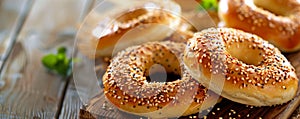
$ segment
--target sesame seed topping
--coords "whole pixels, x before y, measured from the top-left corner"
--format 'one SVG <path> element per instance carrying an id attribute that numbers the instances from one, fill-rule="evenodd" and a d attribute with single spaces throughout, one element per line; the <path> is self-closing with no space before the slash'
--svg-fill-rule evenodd
<path id="1" fill-rule="evenodd" d="M 112 60 L 106 71 L 107 77 L 103 79 L 104 90 L 105 96 L 111 97 L 117 100 L 120 105 L 134 104 L 131 107 L 136 108 L 140 106 L 145 106 L 146 109 L 154 108 L 158 110 L 162 109 L 166 104 L 172 103 L 176 104 L 183 97 L 189 92 L 194 96 L 196 102 L 192 102 L 198 105 L 199 107 L 208 96 L 206 93 L 208 89 L 201 85 L 195 80 L 190 75 L 182 62 L 182 54 L 186 44 L 181 43 L 165 42 L 150 42 L 152 43 L 147 43 L 142 46 L 134 46 L 122 51 L 112 59 Z M 168 82 L 147 82 L 147 76 L 150 75 L 151 67 L 147 67 L 155 64 L 159 64 L 163 66 L 168 73 L 180 74 L 181 77 L 180 80 L 174 79 L 174 81 Z"/>
<path id="2" fill-rule="evenodd" d="M 191 65 L 186 64 L 189 68 L 195 70 L 198 66 L 201 70 L 198 72 L 207 72 L 209 73 L 207 80 L 203 81 L 199 79 L 201 83 L 208 85 L 207 82 L 208 81 L 213 81 L 209 83 L 215 83 L 213 79 L 214 76 L 224 76 L 224 80 L 225 84 L 230 84 L 236 89 L 240 91 L 254 87 L 258 87 L 262 90 L 268 90 L 270 86 L 275 87 L 271 85 L 278 85 L 287 83 L 289 74 L 293 69 L 292 65 L 282 62 L 288 62 L 288 60 L 282 55 L 278 49 L 263 39 L 255 35 L 238 30 L 233 29 L 229 28 L 212 28 L 210 29 L 202 30 L 201 32 L 195 33 L 193 38 L 189 39 L 187 44 L 189 44 L 185 52 L 191 56 L 184 55 L 186 57 L 190 57 L 195 58 L 197 62 Z M 273 22 L 266 24 L 262 23 L 265 19 L 258 19 L 254 22 L 258 25 L 254 25 L 255 29 L 259 29 L 260 26 L 272 26 Z M 241 18 L 250 19 L 252 18 L 252 15 L 245 13 L 246 14 L 241 14 Z M 245 56 L 251 53 L 251 58 Z M 238 49 L 242 49 L 239 53 Z M 295 76 L 292 78 L 297 79 Z M 287 87 L 281 87 L 284 89 Z M 227 91 L 224 88 L 223 91 Z M 235 114 L 233 111 L 231 114 Z M 201 75 L 206 75 L 205 73 Z"/>

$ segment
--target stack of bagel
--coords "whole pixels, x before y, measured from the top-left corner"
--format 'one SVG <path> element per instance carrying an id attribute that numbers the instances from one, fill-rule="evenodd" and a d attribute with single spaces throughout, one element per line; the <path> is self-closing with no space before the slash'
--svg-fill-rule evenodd
<path id="1" fill-rule="evenodd" d="M 294 68 L 281 52 L 297 52 L 300 48 L 300 3 L 296 0 L 289 0 L 285 2 L 278 0 L 233 0 L 220 0 L 218 13 L 221 21 L 218 28 L 211 28 L 199 29 L 188 21 L 190 19 L 181 16 L 181 8 L 177 3 L 171 0 L 161 1 L 157 0 L 138 3 L 136 7 L 128 9 L 115 15 L 113 20 L 99 36 L 94 40 L 79 44 L 79 49 L 84 52 L 92 46 L 95 50 L 94 57 L 112 57 L 110 63 L 102 79 L 104 87 L 104 93 L 106 97 L 110 102 L 121 110 L 132 114 L 154 118 L 176 117 L 190 115 L 212 107 L 223 98 L 242 104 L 256 106 L 271 106 L 286 103 L 294 98 L 298 89 L 298 80 Z M 153 74 L 159 74 L 159 76 L 153 76 Z M 199 22 L 203 21 L 199 18 Z"/>

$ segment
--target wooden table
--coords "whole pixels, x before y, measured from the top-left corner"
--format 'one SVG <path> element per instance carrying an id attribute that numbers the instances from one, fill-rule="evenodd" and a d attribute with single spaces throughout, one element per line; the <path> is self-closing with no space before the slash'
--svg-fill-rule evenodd
<path id="1" fill-rule="evenodd" d="M 60 46 L 66 46 L 69 50 L 69 54 L 71 55 L 77 28 L 86 15 L 98 1 L 93 0 L 2 0 L 0 3 L 0 27 L 1 57 L 0 64 L 1 68 L 0 91 L 0 119 L 11 118 L 60 118 L 64 119 L 75 118 L 78 116 L 78 112 L 82 103 L 79 98 L 74 87 L 72 78 L 64 79 L 54 74 L 49 73 L 41 64 L 41 57 L 46 54 L 56 52 L 56 48 Z"/>
<path id="2" fill-rule="evenodd" d="M 65 79 L 54 74 L 47 72 L 45 68 L 41 65 L 41 57 L 51 52 L 55 52 L 57 47 L 62 46 L 66 46 L 69 50 L 68 54 L 77 54 L 76 49 L 73 53 L 74 41 L 79 25 L 90 10 L 102 0 L 2 0 L 0 3 L 0 47 L 0 68 L 1 72 L 0 77 L 0 119 L 13 118 L 32 118 L 36 119 L 43 118 L 55 118 L 68 119 L 79 118 L 79 112 L 91 99 L 99 93 L 99 84 L 89 80 L 96 77 L 92 75 L 86 75 L 82 78 L 77 72 L 74 76 L 87 80 L 76 80 L 72 77 Z M 94 70 L 89 68 L 94 65 L 83 58 L 82 62 L 87 65 L 81 67 L 87 72 L 80 73 L 88 73 Z M 300 108 L 298 108 L 291 117 L 299 118 Z M 109 117 L 116 118 L 114 115 L 105 114 Z"/>

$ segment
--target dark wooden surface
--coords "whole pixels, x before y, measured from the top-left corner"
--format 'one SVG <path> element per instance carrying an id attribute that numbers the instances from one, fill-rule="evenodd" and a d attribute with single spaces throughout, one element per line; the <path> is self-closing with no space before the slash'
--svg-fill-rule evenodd
<path id="1" fill-rule="evenodd" d="M 99 66 L 99 61 L 96 62 L 97 66 L 89 59 L 77 52 L 74 54 L 83 61 L 74 67 L 77 68 L 77 73 L 72 77 L 65 79 L 54 74 L 47 72 L 40 62 L 43 55 L 51 52 L 55 52 L 56 48 L 60 46 L 67 46 L 71 54 L 74 47 L 74 39 L 80 23 L 86 14 L 102 0 L 1 0 L 0 4 L 0 52 L 1 56 L 0 61 L 0 65 L 5 64 L 0 76 L 0 119 L 13 118 L 33 118 L 37 119 L 42 118 L 58 118 L 62 119 L 89 118 L 139 118 L 139 117 L 121 112 L 108 103 L 102 94 L 101 83 L 97 78 L 102 74 L 106 67 L 107 63 L 103 63 Z M 221 115 L 235 116 L 242 115 L 247 117 L 247 110 L 252 113 L 248 116 L 257 115 L 264 116 L 268 113 L 276 116 L 284 118 L 292 113 L 292 118 L 299 118 L 300 108 L 291 106 L 287 108 L 277 108 L 273 107 L 259 108 L 246 107 L 224 99 L 219 105 L 220 111 L 216 106 L 212 112 Z M 300 52 L 286 55 L 296 68 L 297 73 L 299 78 L 300 70 Z M 242 108 L 246 111 L 233 114 L 233 110 L 237 112 L 238 108 Z M 22 12 L 22 9 L 27 9 L 26 6 L 29 6 L 28 15 Z M 6 52 L 10 54 L 6 62 L 4 61 Z M 197 115 L 194 115 L 183 118 L 192 118 Z M 295 105 L 299 97 L 295 98 Z M 14 38 L 17 42 L 11 42 Z M 7 8 L 6 4 L 12 6 Z M 95 68 L 97 71 L 98 77 L 96 75 Z M 9 44 L 14 44 L 11 48 Z M 25 14 L 27 17 L 21 16 Z M 226 106 L 228 109 L 222 108 Z M 18 31 L 19 26 L 21 31 Z"/>

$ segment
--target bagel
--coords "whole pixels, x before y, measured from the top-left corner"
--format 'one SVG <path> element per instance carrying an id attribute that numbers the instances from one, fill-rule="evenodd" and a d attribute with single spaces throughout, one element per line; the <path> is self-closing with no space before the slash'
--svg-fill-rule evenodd
<path id="1" fill-rule="evenodd" d="M 181 10 L 179 5 L 174 2 L 170 0 L 162 1 L 157 0 L 151 1 L 129 1 L 121 2 L 118 0 L 108 0 L 115 5 L 117 10 L 112 10 L 106 13 L 99 15 L 95 13 L 91 15 L 98 16 L 100 17 L 93 18 L 98 20 L 99 23 L 88 33 L 84 34 L 83 39 L 78 44 L 79 50 L 84 54 L 92 58 L 100 56 L 112 56 L 113 54 L 130 46 L 141 44 L 146 42 L 163 40 L 171 35 L 180 23 L 180 17 L 176 16 L 181 14 Z M 88 39 L 84 39 L 84 37 L 89 36 L 92 35 L 92 38 Z M 95 21 L 89 20 L 95 23 Z"/>
<path id="2" fill-rule="evenodd" d="M 186 70 L 181 60 L 180 56 L 185 48 L 185 44 L 166 41 L 167 42 L 152 42 L 137 46 L 130 47 L 119 53 L 112 59 L 112 61 L 103 77 L 104 91 L 105 96 L 110 102 L 121 110 L 132 114 L 154 118 L 175 117 L 184 116 L 199 112 L 212 106 L 217 102 L 218 96 L 205 88 L 192 78 Z M 175 78 L 170 81 L 159 81 L 159 79 L 154 79 L 155 81 L 150 81 L 147 77 L 151 76 L 151 72 L 162 72 L 159 70 L 155 71 L 151 71 L 151 67 L 155 69 L 154 65 L 159 65 L 165 68 L 167 73 L 173 73 L 182 77 L 179 79 Z"/>
<path id="3" fill-rule="evenodd" d="M 186 49 L 185 50 L 183 60 L 192 76 L 196 79 L 203 85 L 216 92 L 216 93 L 222 91 L 221 96 L 222 96 L 230 100 L 244 104 L 256 106 L 268 106 L 286 103 L 290 100 L 293 99 L 296 94 L 298 87 L 298 79 L 296 75 L 295 70 L 286 58 L 281 53 L 277 48 L 255 35 L 231 28 L 220 28 L 216 29 L 212 28 L 194 34 L 194 37 L 188 40 Z"/>
<path id="4" fill-rule="evenodd" d="M 222 21 L 223 26 L 228 27 L 239 29 L 248 32 L 255 34 L 270 42 L 284 52 L 291 52 L 296 51 L 300 49 L 300 4 L 299 0 L 220 0 L 219 7 L 219 16 Z"/>

